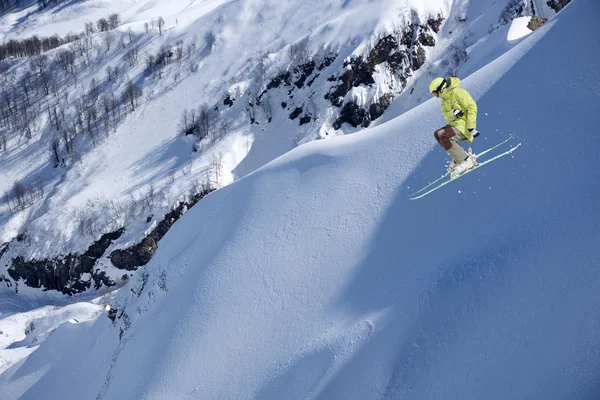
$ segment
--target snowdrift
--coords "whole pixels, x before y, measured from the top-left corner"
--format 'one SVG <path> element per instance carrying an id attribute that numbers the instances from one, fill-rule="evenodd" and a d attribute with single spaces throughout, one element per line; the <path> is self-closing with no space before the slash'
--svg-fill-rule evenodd
<path id="1" fill-rule="evenodd" d="M 442 123 L 436 98 L 385 124 L 356 135 L 311 143 L 295 149 L 241 180 L 208 196 L 177 223 L 163 240 L 151 264 L 122 290 L 110 319 L 101 318 L 78 343 L 79 353 L 69 352 L 41 373 L 20 373 L 32 360 L 14 367 L 1 376 L 0 394 L 3 399 L 76 398 L 84 399 L 277 398 L 361 399 L 382 398 L 431 399 L 599 398 L 600 394 L 600 313 L 597 302 L 600 285 L 600 160 L 593 154 L 600 149 L 595 83 L 600 81 L 600 47 L 587 44 L 598 35 L 594 16 L 600 15 L 600 4 L 593 0 L 578 0 L 512 49 L 463 81 L 479 101 L 481 137 L 473 145 L 478 152 L 514 133 L 522 144 L 512 158 L 497 161 L 421 200 L 411 203 L 407 195 L 442 172 L 445 155 L 435 144 L 431 133 Z"/>

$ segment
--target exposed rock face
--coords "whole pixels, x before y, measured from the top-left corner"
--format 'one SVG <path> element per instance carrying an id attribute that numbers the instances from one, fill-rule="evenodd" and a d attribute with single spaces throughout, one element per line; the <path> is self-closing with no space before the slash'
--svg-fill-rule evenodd
<path id="1" fill-rule="evenodd" d="M 290 120 L 294 120 L 294 119 L 298 118 L 303 111 L 303 109 L 302 107 L 298 107 L 290 114 L 289 118 Z"/>
<path id="2" fill-rule="evenodd" d="M 14 281 L 22 280 L 29 287 L 60 291 L 64 294 L 71 295 L 85 291 L 91 288 L 98 289 L 103 285 L 110 287 L 117 284 L 100 269 L 94 269 L 97 260 L 103 257 L 109 246 L 123 234 L 125 227 L 116 231 L 105 234 L 82 254 L 70 254 L 66 256 L 52 259 L 34 260 L 26 260 L 21 256 L 12 259 L 8 272 L 10 277 L 0 276 L 0 282 L 5 282 L 11 288 L 13 284 L 10 279 Z M 213 190 L 207 189 L 193 197 L 190 203 L 180 203 L 178 207 L 167 214 L 154 230 L 138 244 L 126 249 L 113 251 L 109 257 L 113 263 L 115 267 L 129 271 L 134 270 L 148 263 L 156 250 L 159 241 L 176 221 L 190 208 Z M 0 247 L 0 257 L 7 251 L 8 246 L 4 245 Z M 18 240 L 26 240 L 22 237 Z M 89 277 L 84 275 L 89 273 Z"/>
<path id="3" fill-rule="evenodd" d="M 535 16 L 533 16 L 529 22 L 527 26 L 529 29 L 533 31 L 537 29 L 543 25 L 547 22 L 547 19 L 546 18 L 542 18 Z"/>
<path id="4" fill-rule="evenodd" d="M 228 106 L 231 107 L 234 105 L 235 99 L 232 98 L 230 94 L 227 94 L 223 102 L 223 104 Z"/>
<path id="5" fill-rule="evenodd" d="M 206 190 L 195 195 L 189 203 L 181 202 L 177 208 L 166 214 L 164 218 L 150 234 L 139 243 L 126 249 L 121 249 L 113 251 L 109 257 L 114 266 L 118 268 L 131 271 L 147 264 L 153 256 L 158 246 L 158 243 L 178 219 L 190 208 L 213 190 Z"/>
<path id="6" fill-rule="evenodd" d="M 103 284 L 110 286 L 116 284 L 101 271 L 93 271 L 96 261 L 102 256 L 111 243 L 122 235 L 124 229 L 119 229 L 118 231 L 107 233 L 89 247 L 84 254 L 70 254 L 63 258 L 26 261 L 23 257 L 18 257 L 12 260 L 8 273 L 12 279 L 16 281 L 22 279 L 27 286 L 49 290 L 57 290 L 69 295 L 85 291 L 90 288 L 93 280 L 96 290 Z M 91 280 L 82 280 L 82 275 L 88 272 L 91 276 Z"/>
<path id="7" fill-rule="evenodd" d="M 549 0 L 548 2 L 547 0 L 547 5 L 553 9 L 557 13 L 568 4 L 569 4 L 571 0 Z"/>
<path id="8" fill-rule="evenodd" d="M 340 114 L 333 126 L 335 130 L 340 129 L 343 124 L 347 123 L 354 127 L 367 127 L 374 120 L 380 117 L 391 103 L 393 95 L 389 93 L 378 99 L 373 103 L 364 108 L 353 100 L 344 102 L 346 97 L 353 87 L 358 87 L 362 85 L 371 86 L 375 83 L 374 75 L 378 66 L 386 63 L 386 67 L 391 71 L 399 83 L 401 91 L 405 87 L 407 78 L 415 71 L 420 69 L 426 61 L 426 52 L 423 46 L 435 46 L 435 40 L 430 31 L 438 32 L 444 19 L 439 14 L 436 19 L 430 18 L 425 25 L 421 23 L 417 15 L 413 15 L 413 22 L 402 31 L 393 35 L 386 36 L 379 40 L 372 50 L 363 56 L 359 56 L 344 63 L 346 70 L 340 77 L 332 77 L 329 81 L 340 82 L 324 96 L 334 106 L 341 107 Z"/>
<path id="9" fill-rule="evenodd" d="M 430 18 L 427 20 L 427 24 L 435 33 L 439 33 L 440 28 L 444 20 L 444 19 L 441 14 L 438 14 L 436 18 Z"/>

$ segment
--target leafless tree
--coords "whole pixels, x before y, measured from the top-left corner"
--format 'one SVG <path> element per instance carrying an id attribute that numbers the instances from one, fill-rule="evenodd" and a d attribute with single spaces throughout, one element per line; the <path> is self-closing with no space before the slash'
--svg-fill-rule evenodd
<path id="1" fill-rule="evenodd" d="M 108 65 L 105 70 L 105 73 L 106 71 L 108 81 L 112 81 L 113 79 L 113 67 L 109 65 Z"/>
<path id="2" fill-rule="evenodd" d="M 124 96 L 130 107 L 132 112 L 134 111 L 137 104 L 138 99 L 142 96 L 142 91 L 132 80 L 128 81 Z"/>
<path id="3" fill-rule="evenodd" d="M 125 58 L 127 61 L 130 67 L 134 67 L 137 63 L 139 54 L 139 50 L 137 45 L 133 45 L 125 54 Z"/>
<path id="4" fill-rule="evenodd" d="M 184 52 L 184 43 L 182 40 L 178 40 L 176 43 L 175 52 L 177 61 L 180 65 L 183 58 Z"/>
<path id="5" fill-rule="evenodd" d="M 54 157 L 55 163 L 55 167 L 56 167 L 61 164 L 60 149 L 60 141 L 58 138 L 54 138 L 51 143 L 51 151 Z"/>
<path id="6" fill-rule="evenodd" d="M 115 38 L 113 34 L 109 32 L 104 35 L 104 42 L 108 53 L 109 50 L 110 52 L 111 47 L 115 40 Z"/>
<path id="7" fill-rule="evenodd" d="M 31 69 L 36 72 L 37 75 L 41 74 L 46 70 L 47 64 L 47 57 L 44 55 L 40 55 L 33 57 L 30 62 L 31 64 Z"/>
<path id="8" fill-rule="evenodd" d="M 98 96 L 99 96 L 100 92 L 96 78 L 92 78 L 90 82 L 89 91 L 89 93 L 91 97 L 94 101 L 97 100 Z"/>
<path id="9" fill-rule="evenodd" d="M 110 15 L 108 19 L 109 29 L 116 29 L 121 23 L 121 19 L 119 15 L 120 14 L 114 13 Z"/>
<path id="10" fill-rule="evenodd" d="M 97 23 L 98 31 L 103 32 L 105 32 L 109 30 L 110 28 L 110 24 L 107 19 L 103 18 L 102 18 L 97 21 Z"/>
<path id="11" fill-rule="evenodd" d="M 94 33 L 95 31 L 94 24 L 91 22 L 86 22 L 85 25 L 85 34 L 88 36 Z"/>
<path id="12" fill-rule="evenodd" d="M 27 190 L 25 186 L 20 182 L 15 181 L 13 185 L 12 191 L 12 195 L 16 202 L 17 208 L 23 210 L 26 206 L 26 196 Z"/>
<path id="13" fill-rule="evenodd" d="M 157 23 L 159 31 L 159 35 L 161 36 L 162 35 L 162 31 L 165 25 L 165 21 L 162 16 L 157 18 Z"/>

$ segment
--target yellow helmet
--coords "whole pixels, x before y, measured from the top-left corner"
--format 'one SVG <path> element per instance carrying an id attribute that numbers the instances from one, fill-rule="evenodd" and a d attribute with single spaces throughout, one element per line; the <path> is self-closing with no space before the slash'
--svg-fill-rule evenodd
<path id="1" fill-rule="evenodd" d="M 433 79 L 429 86 L 429 90 L 432 94 L 437 95 L 439 95 L 439 92 L 443 89 L 447 82 L 445 78 L 440 77 L 436 77 L 438 78 Z"/>

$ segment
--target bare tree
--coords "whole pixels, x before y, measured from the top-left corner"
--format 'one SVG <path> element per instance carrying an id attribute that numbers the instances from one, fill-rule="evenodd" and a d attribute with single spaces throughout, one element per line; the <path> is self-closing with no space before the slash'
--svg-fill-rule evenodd
<path id="1" fill-rule="evenodd" d="M 88 36 L 94 33 L 95 31 L 94 24 L 91 22 L 86 22 L 85 25 L 85 34 Z"/>
<path id="2" fill-rule="evenodd" d="M 115 40 L 115 38 L 113 34 L 111 33 L 106 33 L 104 36 L 104 42 L 108 53 L 109 50 L 110 52 L 111 47 Z"/>
<path id="3" fill-rule="evenodd" d="M 57 137 L 52 140 L 51 145 L 51 151 L 54 157 L 55 163 L 55 167 L 57 167 L 60 165 L 61 161 L 60 152 L 59 154 L 60 148 L 60 141 Z"/>
<path id="4" fill-rule="evenodd" d="M 97 21 L 97 23 L 98 31 L 103 32 L 110 30 L 110 24 L 107 19 L 103 18 L 102 18 Z"/>
<path id="5" fill-rule="evenodd" d="M 47 96 L 49 95 L 53 85 L 54 79 L 53 75 L 47 71 L 43 71 L 39 76 L 44 91 L 44 95 Z"/>
<path id="6" fill-rule="evenodd" d="M 98 97 L 100 93 L 98 85 L 96 78 L 92 78 L 90 82 L 89 91 L 89 93 L 93 100 L 97 100 Z"/>
<path id="7" fill-rule="evenodd" d="M 146 60 L 145 58 L 146 64 L 146 73 L 151 74 L 154 72 L 156 63 L 156 59 L 154 55 L 147 53 L 146 54 Z"/>
<path id="8" fill-rule="evenodd" d="M 137 104 L 138 99 L 142 96 L 142 91 L 134 82 L 130 80 L 127 85 L 124 95 L 126 100 L 130 106 L 132 112 L 134 111 Z"/>
<path id="9" fill-rule="evenodd" d="M 0 57 L 0 76 L 1 76 L 6 79 L 9 68 L 8 64 L 5 60 Z"/>
<path id="10" fill-rule="evenodd" d="M 43 199 L 45 191 L 44 189 L 44 185 L 43 181 L 39 175 L 38 174 L 35 181 L 39 196 L 39 197 Z"/>
<path id="11" fill-rule="evenodd" d="M 17 208 L 22 209 L 26 208 L 26 195 L 27 191 L 25 186 L 20 182 L 15 181 L 13 185 L 12 192 L 14 200 L 15 199 L 17 206 Z"/>
<path id="12" fill-rule="evenodd" d="M 113 79 L 113 67 L 109 65 L 108 65 L 105 70 L 105 73 L 106 71 L 108 81 L 112 81 Z"/>
<path id="13" fill-rule="evenodd" d="M 47 64 L 47 57 L 44 55 L 40 55 L 32 58 L 30 62 L 31 64 L 31 69 L 36 72 L 37 75 L 41 74 L 46 70 Z"/>
<path id="14" fill-rule="evenodd" d="M 130 67 L 134 67 L 137 63 L 139 54 L 139 50 L 137 45 L 134 45 L 126 52 L 124 56 Z"/>
<path id="15" fill-rule="evenodd" d="M 110 15 L 108 19 L 109 28 L 112 29 L 116 29 L 121 23 L 121 19 L 119 15 L 120 14 L 114 13 Z"/>
<path id="16" fill-rule="evenodd" d="M 162 35 L 162 31 L 165 25 L 165 21 L 162 16 L 157 18 L 157 23 L 159 31 L 159 35 L 161 36 Z"/>
<path id="17" fill-rule="evenodd" d="M 144 24 L 146 34 L 150 33 L 149 32 L 149 24 L 150 23 L 146 22 Z"/>
<path id="18" fill-rule="evenodd" d="M 177 61 L 180 65 L 183 58 L 184 52 L 184 43 L 182 40 L 178 40 L 176 43 L 175 52 Z"/>
<path id="19" fill-rule="evenodd" d="M 221 185 L 222 165 L 222 161 L 223 157 L 221 152 L 217 155 L 214 155 L 211 159 L 210 164 L 210 168 L 211 174 L 213 179 L 211 183 L 212 183 L 214 187 L 219 188 Z"/>

